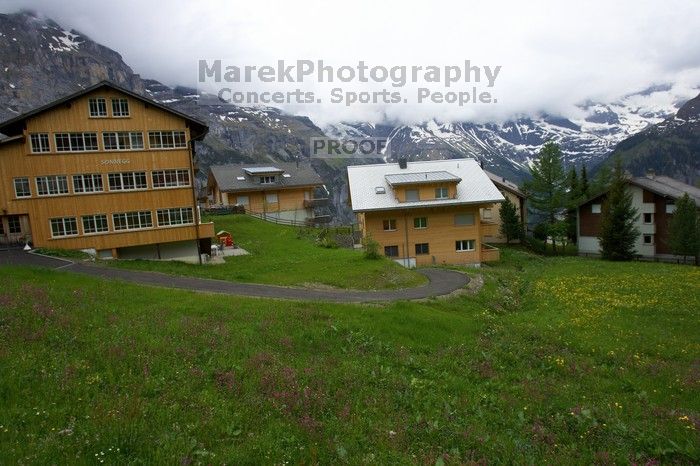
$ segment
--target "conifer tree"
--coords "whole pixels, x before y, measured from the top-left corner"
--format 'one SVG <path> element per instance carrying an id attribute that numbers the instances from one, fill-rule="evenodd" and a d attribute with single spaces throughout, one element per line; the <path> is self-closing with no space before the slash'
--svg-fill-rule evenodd
<path id="1" fill-rule="evenodd" d="M 638 216 L 637 210 L 633 207 L 631 194 L 627 189 L 627 180 L 619 160 L 617 160 L 612 175 L 612 181 L 606 198 L 602 206 L 601 224 L 599 238 L 601 250 L 603 258 L 610 260 L 628 260 L 634 257 L 635 251 L 635 245 L 639 232 L 635 226 L 635 222 Z"/>
<path id="2" fill-rule="evenodd" d="M 576 210 L 578 203 L 582 200 L 582 196 L 577 172 L 575 166 L 572 166 L 568 176 L 568 187 L 566 209 L 567 207 L 566 228 L 566 236 L 570 241 L 575 242 L 577 233 Z"/>
<path id="3" fill-rule="evenodd" d="M 500 231 L 501 235 L 506 238 L 506 244 L 510 243 L 511 240 L 520 239 L 522 235 L 523 227 L 515 205 L 507 196 L 500 207 L 500 222 L 501 220 Z"/>
<path id="4" fill-rule="evenodd" d="M 587 198 L 590 196 L 590 190 L 587 172 L 585 163 L 582 167 L 580 181 L 580 190 L 582 197 Z"/>
<path id="5" fill-rule="evenodd" d="M 529 201 L 531 206 L 544 217 L 543 221 L 544 227 L 547 231 L 559 220 L 565 209 L 565 194 L 566 176 L 563 169 L 561 159 L 561 151 L 557 143 L 549 142 L 544 145 L 539 154 L 539 158 L 534 161 L 530 169 L 532 178 L 524 186 L 526 191 L 529 195 Z M 556 243 L 553 241 L 553 249 L 556 253 Z"/>
<path id="6" fill-rule="evenodd" d="M 676 209 L 669 223 L 669 245 L 673 254 L 685 256 L 693 256 L 697 264 L 700 253 L 700 220 L 695 202 L 686 194 L 676 201 Z"/>

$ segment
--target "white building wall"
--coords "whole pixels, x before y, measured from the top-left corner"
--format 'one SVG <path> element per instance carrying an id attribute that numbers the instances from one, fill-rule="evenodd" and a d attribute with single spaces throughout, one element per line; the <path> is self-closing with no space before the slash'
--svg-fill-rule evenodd
<path id="1" fill-rule="evenodd" d="M 635 250 L 638 255 L 653 257 L 655 254 L 655 248 L 654 244 L 644 244 L 644 234 L 650 234 L 655 235 L 656 229 L 655 225 L 656 219 L 654 215 L 652 224 L 644 224 L 644 214 L 647 213 L 655 214 L 655 203 L 643 203 L 643 189 L 637 186 L 628 185 L 627 189 L 631 193 L 633 206 L 637 211 L 639 215 L 635 222 L 636 227 L 640 233 L 635 243 Z M 585 236 L 578 236 L 578 249 L 580 253 L 595 254 L 600 254 L 600 245 L 597 237 Z"/>

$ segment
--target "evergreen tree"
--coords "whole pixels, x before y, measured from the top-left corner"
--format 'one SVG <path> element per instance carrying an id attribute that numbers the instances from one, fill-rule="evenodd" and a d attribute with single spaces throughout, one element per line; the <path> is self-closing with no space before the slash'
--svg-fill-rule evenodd
<path id="1" fill-rule="evenodd" d="M 522 235 L 523 227 L 515 205 L 507 196 L 500 207 L 500 234 L 506 238 L 506 245 L 512 240 L 521 238 Z"/>
<path id="2" fill-rule="evenodd" d="M 570 241 L 575 242 L 577 234 L 576 208 L 582 199 L 582 196 L 577 172 L 575 166 L 572 166 L 568 176 L 568 187 L 566 209 L 567 207 L 566 228 L 566 236 Z"/>
<path id="3" fill-rule="evenodd" d="M 686 194 L 676 201 L 676 209 L 669 223 L 669 245 L 673 254 L 685 256 L 694 256 L 697 264 L 700 253 L 700 220 L 695 202 Z"/>
<path id="4" fill-rule="evenodd" d="M 580 181 L 580 190 L 582 197 L 587 199 L 590 195 L 590 190 L 587 172 L 585 163 L 582 167 Z"/>
<path id="5" fill-rule="evenodd" d="M 638 216 L 637 211 L 633 206 L 631 193 L 627 189 L 627 180 L 619 160 L 617 160 L 612 175 L 612 181 L 606 198 L 602 206 L 599 240 L 603 258 L 610 260 L 630 260 L 635 254 L 635 245 L 639 232 L 634 225 Z"/>
<path id="6" fill-rule="evenodd" d="M 565 206 L 565 194 L 566 176 L 562 167 L 560 147 L 555 143 L 549 142 L 544 145 L 539 154 L 539 158 L 532 163 L 531 170 L 531 180 L 525 183 L 525 189 L 529 196 L 530 205 L 544 217 L 543 223 L 547 229 L 551 228 L 562 214 Z M 556 253 L 556 243 L 553 241 L 553 249 Z"/>

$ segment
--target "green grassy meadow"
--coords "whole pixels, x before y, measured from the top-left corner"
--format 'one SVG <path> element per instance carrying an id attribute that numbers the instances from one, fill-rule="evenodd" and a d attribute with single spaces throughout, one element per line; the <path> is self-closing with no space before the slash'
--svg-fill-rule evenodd
<path id="1" fill-rule="evenodd" d="M 486 282 L 479 293 L 444 299 L 376 305 L 351 305 L 263 300 L 151 288 L 32 268 L 4 267 L 0 307 L 0 463 L 221 464 L 463 464 L 467 463 L 646 464 L 697 464 L 700 458 L 700 268 L 650 263 L 612 263 L 580 258 L 544 258 L 514 249 L 504 249 L 501 264 L 479 270 Z"/>
<path id="2" fill-rule="evenodd" d="M 225 230 L 231 232 L 236 243 L 251 254 L 246 256 L 226 257 L 226 264 L 200 266 L 181 262 L 136 260 L 107 262 L 110 266 L 232 281 L 297 286 L 327 286 L 352 289 L 390 289 L 410 287 L 425 284 L 426 278 L 412 270 L 408 270 L 388 259 L 366 260 L 361 251 L 340 248 L 330 249 L 316 245 L 315 238 L 319 230 L 298 228 L 278 225 L 244 215 L 211 216 L 208 220 L 214 221 L 216 231 Z"/>

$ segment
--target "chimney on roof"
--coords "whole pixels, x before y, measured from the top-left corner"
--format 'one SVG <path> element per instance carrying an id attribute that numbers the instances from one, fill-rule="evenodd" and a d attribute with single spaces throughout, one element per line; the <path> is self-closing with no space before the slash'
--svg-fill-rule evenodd
<path id="1" fill-rule="evenodd" d="M 646 173 L 646 177 L 650 179 L 654 179 L 655 177 L 655 170 L 653 169 L 647 169 Z"/>
<path id="2" fill-rule="evenodd" d="M 399 163 L 399 168 L 402 169 L 406 169 L 407 167 L 407 159 L 404 157 L 400 157 L 398 161 Z"/>

